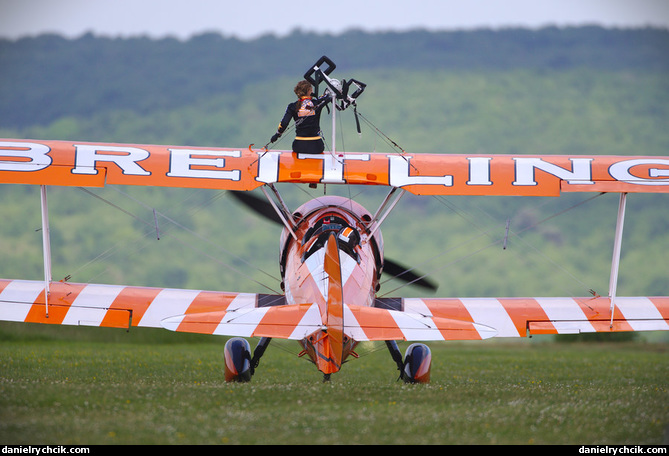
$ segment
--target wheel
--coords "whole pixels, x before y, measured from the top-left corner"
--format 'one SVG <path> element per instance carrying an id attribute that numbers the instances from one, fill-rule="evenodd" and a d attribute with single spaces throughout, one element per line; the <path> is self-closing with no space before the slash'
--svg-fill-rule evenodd
<path id="1" fill-rule="evenodd" d="M 406 351 L 402 372 L 402 379 L 407 383 L 429 383 L 430 379 L 431 365 L 431 351 L 427 345 L 419 343 L 416 343 L 409 346 Z"/>
<path id="2" fill-rule="evenodd" d="M 250 344 L 244 338 L 232 338 L 226 342 L 224 349 L 225 363 L 225 380 L 228 382 L 246 382 L 250 381 L 252 376 L 251 361 L 251 353 Z"/>

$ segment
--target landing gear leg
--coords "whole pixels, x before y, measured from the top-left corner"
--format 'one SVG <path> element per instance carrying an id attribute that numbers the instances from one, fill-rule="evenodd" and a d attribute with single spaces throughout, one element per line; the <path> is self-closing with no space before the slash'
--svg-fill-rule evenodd
<path id="1" fill-rule="evenodd" d="M 392 358 L 395 362 L 400 372 L 400 375 L 398 379 L 403 379 L 403 372 L 404 364 L 401 353 L 396 342 L 392 340 L 386 340 L 386 344 L 390 352 Z"/>
<path id="2" fill-rule="evenodd" d="M 261 338 L 256 347 L 253 354 L 253 358 L 251 360 L 251 375 L 255 374 L 255 369 L 258 367 L 260 360 L 264 353 L 272 338 L 264 337 Z"/>

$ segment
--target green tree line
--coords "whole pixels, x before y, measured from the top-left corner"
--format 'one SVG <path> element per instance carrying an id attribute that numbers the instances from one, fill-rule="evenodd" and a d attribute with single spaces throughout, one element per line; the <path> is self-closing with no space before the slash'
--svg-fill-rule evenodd
<path id="1" fill-rule="evenodd" d="M 584 67 L 598 70 L 668 71 L 669 31 L 654 28 L 625 30 L 607 29 L 593 26 L 568 28 L 549 27 L 537 30 L 519 29 L 434 32 L 423 31 L 376 33 L 356 31 L 335 35 L 296 32 L 281 38 L 269 35 L 248 42 L 211 33 L 196 36 L 188 40 L 136 38 L 120 39 L 103 38 L 88 34 L 76 39 L 67 39 L 53 34 L 17 40 L 0 40 L 0 125 L 14 127 L 46 124 L 65 116 L 86 116 L 125 109 L 145 115 L 158 110 L 187 106 L 215 95 L 238 93 L 251 84 L 300 75 L 322 55 L 328 55 L 342 68 L 352 71 L 370 70 L 392 72 L 402 69 L 427 73 L 437 70 L 470 70 L 489 72 L 528 69 L 551 72 Z"/>

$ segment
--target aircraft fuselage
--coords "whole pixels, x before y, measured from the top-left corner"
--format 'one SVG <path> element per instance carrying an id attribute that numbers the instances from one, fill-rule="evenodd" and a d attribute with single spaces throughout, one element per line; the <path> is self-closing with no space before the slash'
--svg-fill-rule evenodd
<path id="1" fill-rule="evenodd" d="M 324 374 L 336 373 L 348 356 L 352 354 L 357 342 L 343 334 L 343 315 L 341 309 L 343 303 L 361 306 L 373 306 L 383 262 L 382 249 L 383 243 L 380 231 L 370 232 L 372 215 L 360 205 L 346 198 L 335 196 L 327 196 L 310 201 L 299 208 L 293 213 L 296 224 L 294 235 L 285 227 L 280 241 L 282 247 L 280 261 L 283 287 L 287 304 L 317 303 L 325 326 L 301 341 L 304 351 Z M 336 242 L 337 255 L 330 254 L 332 258 L 328 267 L 328 242 Z"/>

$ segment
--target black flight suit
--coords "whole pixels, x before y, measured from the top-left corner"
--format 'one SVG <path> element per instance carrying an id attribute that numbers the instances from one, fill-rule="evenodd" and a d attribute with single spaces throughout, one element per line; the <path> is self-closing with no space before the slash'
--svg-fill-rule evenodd
<path id="1" fill-rule="evenodd" d="M 285 113 L 279 125 L 277 132 L 272 138 L 273 143 L 285 131 L 292 119 L 296 124 L 296 135 L 292 145 L 293 152 L 297 153 L 314 154 L 319 154 L 324 152 L 324 143 L 321 136 L 320 125 L 320 115 L 322 110 L 327 104 L 330 98 L 329 96 L 323 96 L 319 98 L 304 97 L 300 100 L 292 103 L 288 105 Z M 298 102 L 301 102 L 301 108 L 297 108 Z"/>

